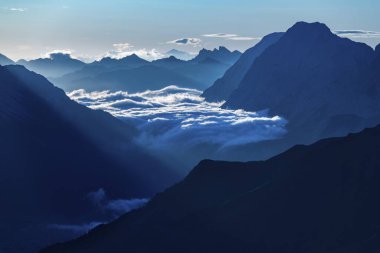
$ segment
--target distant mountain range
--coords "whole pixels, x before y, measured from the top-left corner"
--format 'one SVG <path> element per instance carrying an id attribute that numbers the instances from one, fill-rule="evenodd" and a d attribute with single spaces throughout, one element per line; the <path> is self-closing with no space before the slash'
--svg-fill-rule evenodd
<path id="1" fill-rule="evenodd" d="M 264 159 L 279 153 L 296 144 L 308 144 L 322 138 L 337 136 L 343 136 L 350 132 L 356 132 L 368 126 L 373 126 L 380 123 L 380 95 L 379 90 L 380 84 L 379 71 L 379 46 L 375 51 L 365 44 L 354 42 L 348 39 L 339 37 L 331 32 L 326 25 L 319 23 L 311 23 L 299 22 L 292 27 L 273 44 L 265 48 L 268 37 L 259 44 L 246 52 L 243 56 L 248 57 L 250 52 L 261 52 L 260 56 L 254 55 L 250 57 L 251 61 L 244 64 L 243 57 L 219 80 L 202 95 L 211 101 L 226 99 L 225 108 L 255 111 L 268 110 L 269 115 L 279 115 L 288 120 L 288 133 L 283 139 L 247 147 L 252 154 L 257 154 L 256 159 Z M 231 88 L 236 88 L 233 92 L 225 87 L 232 83 Z M 246 70 L 244 77 L 238 70 Z M 239 84 L 233 81 L 236 75 L 236 80 L 241 80 Z M 223 90 L 229 91 L 223 94 Z"/>
<path id="2" fill-rule="evenodd" d="M 119 59 L 107 57 L 95 62 L 87 64 L 78 60 L 72 58 L 68 55 L 59 53 L 55 54 L 51 54 L 49 58 L 38 59 L 29 61 L 21 60 L 16 63 L 23 65 L 29 69 L 45 76 L 56 85 L 68 91 L 83 88 L 89 91 L 102 90 L 106 89 L 111 91 L 122 90 L 131 92 L 144 91 L 147 89 L 159 89 L 171 85 L 194 88 L 202 90 L 208 87 L 218 78 L 222 76 L 227 69 L 239 59 L 241 53 L 237 51 L 232 52 L 224 47 L 219 47 L 218 49 L 210 50 L 202 49 L 196 57 L 186 57 L 184 52 L 173 50 L 169 51 L 166 58 L 150 62 L 140 58 L 135 54 Z M 186 61 L 181 59 L 189 59 L 194 58 Z"/>
<path id="3" fill-rule="evenodd" d="M 22 65 L 29 69 L 38 73 L 48 78 L 59 77 L 68 73 L 78 70 L 82 68 L 86 65 L 84 62 L 71 58 L 70 54 L 59 53 L 50 54 L 50 58 L 43 58 L 32 60 L 26 61 L 28 60 L 21 60 L 17 61 L 17 64 Z"/>
<path id="4" fill-rule="evenodd" d="M 63 91 L 55 87 L 43 77 L 27 70 L 23 66 L 13 66 L 0 67 L 0 200 L 2 204 L 0 214 L 0 252 L 30 252 L 49 243 L 71 238 L 57 231 L 48 229 L 49 224 L 83 224 L 88 222 L 111 219 L 110 215 L 99 207 L 92 204 L 86 197 L 89 193 L 102 189 L 113 199 L 146 198 L 170 185 L 179 178 L 176 174 L 134 142 L 135 129 L 104 112 L 91 110 L 70 100 Z"/>
<path id="5" fill-rule="evenodd" d="M 278 156 L 264 162 L 250 162 L 246 163 L 203 161 L 195 168 L 185 180 L 153 198 L 148 205 L 136 211 L 129 213 L 112 223 L 100 226 L 81 238 L 45 249 L 40 253 L 68 253 L 133 252 L 143 253 L 148 252 L 206 252 L 259 252 L 263 253 L 286 252 L 374 253 L 380 251 L 380 205 L 377 200 L 380 193 L 380 126 L 347 137 L 322 140 L 310 146 L 297 146 Z"/>

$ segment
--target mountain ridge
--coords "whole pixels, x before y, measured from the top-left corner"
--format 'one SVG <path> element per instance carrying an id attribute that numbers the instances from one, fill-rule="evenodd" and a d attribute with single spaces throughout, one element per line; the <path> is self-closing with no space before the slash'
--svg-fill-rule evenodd
<path id="1" fill-rule="evenodd" d="M 40 253 L 89 252 L 96 253 L 112 248 L 113 252 L 123 252 L 127 250 L 141 252 L 150 252 L 154 249 L 169 252 L 211 252 L 216 249 L 222 252 L 245 252 L 249 251 L 272 252 L 311 252 L 315 249 L 334 253 L 347 252 L 361 252 L 372 253 L 380 249 L 378 237 L 379 229 L 372 225 L 380 221 L 377 214 L 380 208 L 375 200 L 380 191 L 377 181 L 380 177 L 378 152 L 380 152 L 380 126 L 343 137 L 325 139 L 308 146 L 298 145 L 279 155 L 266 161 L 240 163 L 204 160 L 183 181 L 158 195 L 146 206 L 122 217 L 113 223 L 96 228 L 87 235 L 73 241 L 44 249 Z"/>

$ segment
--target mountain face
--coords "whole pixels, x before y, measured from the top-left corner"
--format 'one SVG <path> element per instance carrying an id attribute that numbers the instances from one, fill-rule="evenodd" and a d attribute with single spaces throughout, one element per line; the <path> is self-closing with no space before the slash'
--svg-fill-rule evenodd
<path id="1" fill-rule="evenodd" d="M 91 192 L 104 191 L 110 199 L 128 199 L 148 197 L 172 183 L 177 179 L 176 175 L 131 140 L 136 130 L 104 112 L 91 110 L 70 100 L 63 91 L 55 87 L 43 77 L 27 70 L 23 66 L 0 67 L 0 201 L 2 205 L 0 212 L 0 252 L 33 252 L 44 245 L 70 238 L 72 234 L 61 230 L 49 229 L 52 224 L 83 224 L 115 218 L 102 206 L 92 203 L 88 197 Z"/>
<path id="2" fill-rule="evenodd" d="M 14 61 L 13 61 L 4 55 L 0 54 L 0 65 L 4 66 L 5 65 L 9 65 L 14 64 Z"/>
<path id="3" fill-rule="evenodd" d="M 121 252 L 258 252 L 264 253 L 281 252 L 329 252 L 333 253 L 354 252 L 374 253 L 380 251 L 380 216 L 380 205 L 377 200 L 380 193 L 380 155 L 380 126 L 346 137 L 326 139 L 309 146 L 296 146 L 284 153 L 264 162 L 250 162 L 246 163 L 203 161 L 193 170 L 185 180 L 153 198 L 145 207 L 123 216 L 112 224 L 100 226 L 81 238 L 45 249 L 41 253 L 88 253 L 106 252 L 111 249 L 114 253 Z"/>
<path id="4" fill-rule="evenodd" d="M 380 71 L 374 64 L 375 54 L 373 49 L 363 43 L 359 43 L 334 35 L 325 24 L 300 22 L 291 27 L 275 44 L 265 50 L 255 61 L 237 88 L 231 95 L 223 107 L 256 111 L 267 110 L 270 115 L 279 115 L 288 120 L 288 134 L 281 142 L 283 150 L 297 143 L 310 143 L 321 138 L 333 136 L 342 136 L 350 132 L 359 131 L 367 126 L 373 126 L 380 122 L 380 97 L 370 92 L 370 87 L 379 87 L 380 79 L 374 78 L 370 83 L 367 79 L 368 71 L 373 68 L 372 72 Z"/>
<path id="5" fill-rule="evenodd" d="M 212 102 L 218 102 L 227 100 L 233 91 L 237 88 L 244 77 L 257 57 L 261 55 L 267 48 L 278 41 L 284 33 L 274 33 L 266 36 L 257 44 L 253 47 L 244 52 L 236 63 L 229 68 L 225 73 L 222 78 L 218 79 L 212 86 L 205 90 L 202 95 L 207 101 Z"/>
<path id="6" fill-rule="evenodd" d="M 70 54 L 59 53 L 55 53 L 51 54 L 49 58 L 42 58 L 28 61 L 24 60 L 19 61 L 16 63 L 22 65 L 30 70 L 34 71 L 49 78 L 54 78 L 59 77 L 71 72 L 78 70 L 82 68 L 87 64 L 78 60 L 71 58 Z"/>
<path id="7" fill-rule="evenodd" d="M 122 59 L 105 58 L 101 60 L 88 65 L 78 71 L 66 75 L 60 78 L 50 79 L 53 83 L 67 91 L 84 88 L 89 91 L 101 90 L 105 89 L 113 91 L 123 90 L 131 92 L 159 89 L 172 85 L 194 88 L 202 90 L 209 86 L 218 78 L 240 57 L 240 52 L 231 52 L 223 47 L 212 51 L 206 50 L 202 50 L 196 59 L 188 61 L 180 60 L 172 56 L 171 57 L 149 62 L 142 59 L 135 55 L 128 56 Z"/>

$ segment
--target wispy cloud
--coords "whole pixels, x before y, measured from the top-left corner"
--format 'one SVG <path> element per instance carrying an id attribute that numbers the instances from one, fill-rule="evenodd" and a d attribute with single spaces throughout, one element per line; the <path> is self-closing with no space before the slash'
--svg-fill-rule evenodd
<path id="1" fill-rule="evenodd" d="M 165 57 L 165 55 L 155 49 L 144 49 L 146 48 L 140 49 L 135 49 L 134 46 L 129 43 L 117 43 L 113 44 L 113 49 L 105 54 L 103 57 L 109 57 L 118 59 L 135 54 L 142 58 L 146 59 L 147 60 L 154 60 L 159 59 Z"/>
<path id="2" fill-rule="evenodd" d="M 235 34 L 220 33 L 217 33 L 213 34 L 206 34 L 202 35 L 203 37 L 218 38 L 227 38 L 236 37 L 239 35 Z"/>
<path id="3" fill-rule="evenodd" d="M 199 46 L 202 41 L 198 38 L 179 38 L 181 39 L 177 39 L 170 41 L 166 42 L 169 44 L 184 45 L 196 46 Z"/>
<path id="4" fill-rule="evenodd" d="M 7 10 L 17 12 L 24 12 L 28 9 L 24 8 L 18 8 L 13 7 L 9 8 L 6 8 Z"/>
<path id="5" fill-rule="evenodd" d="M 94 206 L 102 211 L 111 212 L 112 216 L 117 217 L 121 215 L 141 207 L 145 205 L 150 199 L 145 198 L 125 199 L 115 199 L 109 200 L 104 189 L 101 188 L 93 192 L 87 193 L 87 197 Z"/>
<path id="6" fill-rule="evenodd" d="M 48 225 L 48 229 L 52 229 L 56 230 L 67 231 L 76 235 L 81 235 L 86 233 L 98 226 L 102 224 L 104 224 L 104 222 L 89 222 L 91 223 L 77 224 L 52 224 Z"/>
<path id="7" fill-rule="evenodd" d="M 227 40 L 242 41 L 259 40 L 262 38 L 260 37 L 256 37 L 240 36 L 236 34 L 220 33 L 216 33 L 214 34 L 206 34 L 202 35 L 203 37 L 214 38 L 219 38 Z"/>
<path id="8" fill-rule="evenodd" d="M 380 32 L 375 31 L 361 30 L 336 30 L 335 33 L 336 34 L 342 37 L 357 38 L 380 38 Z"/>
<path id="9" fill-rule="evenodd" d="M 238 37 L 234 37 L 228 38 L 228 40 L 241 41 L 249 41 L 256 40 L 260 40 L 263 38 L 259 37 L 250 37 L 236 36 Z"/>

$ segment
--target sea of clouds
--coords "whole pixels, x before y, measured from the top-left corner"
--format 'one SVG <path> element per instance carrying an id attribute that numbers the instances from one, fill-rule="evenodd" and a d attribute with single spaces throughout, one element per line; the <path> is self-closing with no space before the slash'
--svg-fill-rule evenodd
<path id="1" fill-rule="evenodd" d="M 186 147 L 187 150 L 200 145 L 212 145 L 217 151 L 225 148 L 279 138 L 286 132 L 286 120 L 278 116 L 268 117 L 265 112 L 250 112 L 242 110 L 232 110 L 219 108 L 222 103 L 208 103 L 200 96 L 202 92 L 198 90 L 173 86 L 169 86 L 164 89 L 137 93 L 101 91 L 97 92 L 87 92 L 82 89 L 67 93 L 70 98 L 93 109 L 98 109 L 106 111 L 118 118 L 133 123 L 139 131 L 138 142 L 147 147 L 163 151 L 178 150 Z"/>

